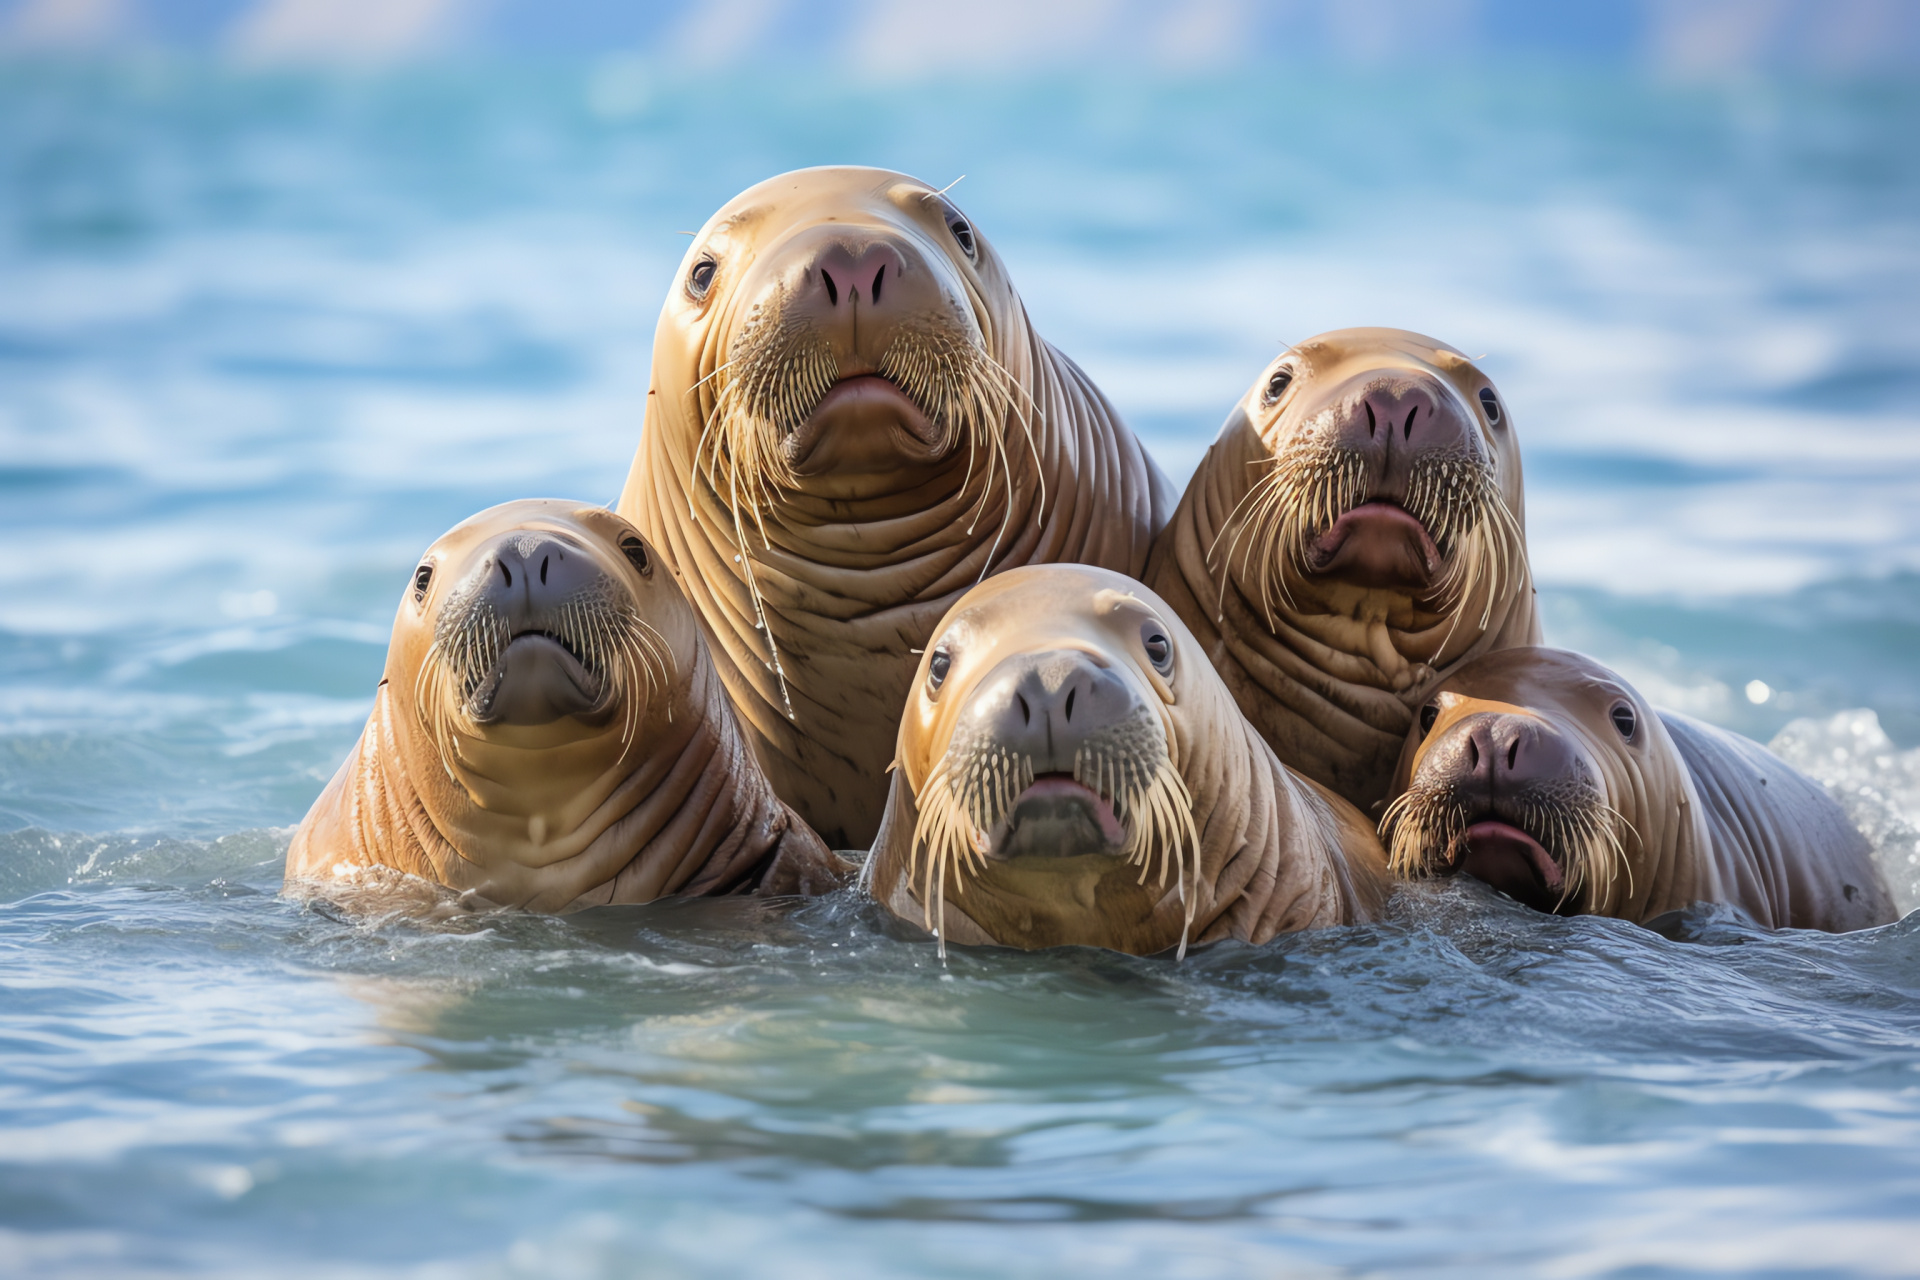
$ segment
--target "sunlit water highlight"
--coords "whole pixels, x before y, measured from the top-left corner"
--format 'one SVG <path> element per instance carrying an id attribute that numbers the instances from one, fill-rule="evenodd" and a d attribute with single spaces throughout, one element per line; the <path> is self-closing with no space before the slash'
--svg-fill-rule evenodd
<path id="1" fill-rule="evenodd" d="M 1911 1273 L 1920 1254 L 1920 946 L 1912 922 L 1849 938 L 1764 934 L 1701 911 L 1666 936 L 1609 922 L 1543 920 L 1468 886 L 1403 893 L 1389 923 L 1163 963 L 1081 952 L 958 955 L 942 970 L 925 944 L 848 899 L 781 914 L 730 902 L 441 928 L 335 919 L 274 897 L 287 834 L 358 731 L 412 557 L 446 526 L 487 503 L 534 493 L 613 498 L 636 442 L 652 322 L 689 230 L 739 187 L 789 166 L 851 158 L 944 181 L 1008 258 L 1041 331 L 1089 369 L 1180 477 L 1277 343 L 1348 323 L 1398 323 L 1483 352 L 1519 421 L 1548 636 L 1615 662 L 1655 698 L 1766 739 L 1831 786 L 1876 841 L 1904 903 L 1919 906 L 1920 395 L 1920 96 L 1902 89 L 1656 87 L 1589 76 L 1251 77 L 1220 85 L 1067 84 L 831 91 L 768 79 L 650 80 L 628 67 L 276 79 L 156 62 L 109 71 L 0 66 L 0 792 L 0 1272 L 45 1274 L 1024 1275 Z"/>

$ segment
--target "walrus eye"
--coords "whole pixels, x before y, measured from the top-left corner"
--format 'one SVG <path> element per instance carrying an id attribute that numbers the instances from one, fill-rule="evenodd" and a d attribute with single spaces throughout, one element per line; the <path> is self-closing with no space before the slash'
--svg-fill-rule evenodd
<path id="1" fill-rule="evenodd" d="M 1431 702 L 1421 708 L 1419 715 L 1419 726 L 1422 739 L 1430 733 L 1437 720 L 1439 708 L 1437 703 Z"/>
<path id="2" fill-rule="evenodd" d="M 711 257 L 703 257 L 694 265 L 689 274 L 687 286 L 688 293 L 695 299 L 703 299 L 709 290 L 717 269 L 717 262 Z"/>
<path id="3" fill-rule="evenodd" d="M 1291 370 L 1283 368 L 1275 371 L 1268 380 L 1263 395 L 1263 404 L 1272 405 L 1283 395 L 1293 379 L 1293 374 Z"/>
<path id="4" fill-rule="evenodd" d="M 423 563 L 417 569 L 413 579 L 413 586 L 416 602 L 423 602 L 427 593 L 433 574 L 433 565 Z"/>
<path id="5" fill-rule="evenodd" d="M 1616 728 L 1623 738 L 1631 740 L 1637 726 L 1637 717 L 1631 705 L 1623 702 L 1614 706 L 1610 713 L 1610 717 Z"/>
<path id="6" fill-rule="evenodd" d="M 949 225 L 952 235 L 971 261 L 977 256 L 977 247 L 973 230 L 968 222 L 961 218 L 955 218 Z"/>
<path id="7" fill-rule="evenodd" d="M 928 686 L 930 692 L 936 691 L 941 687 L 951 668 L 951 656 L 944 648 L 934 652 L 929 662 Z"/>
<path id="8" fill-rule="evenodd" d="M 1171 642 L 1159 624 L 1150 622 L 1143 627 L 1142 637 L 1143 646 L 1153 666 L 1163 676 L 1171 676 L 1173 665 L 1173 652 Z"/>
<path id="9" fill-rule="evenodd" d="M 1491 387 L 1481 388 L 1478 394 L 1489 423 L 1496 426 L 1501 424 L 1503 415 L 1497 395 Z"/>
<path id="10" fill-rule="evenodd" d="M 651 564 L 644 542 L 636 536 L 629 535 L 620 542 L 620 547 L 625 556 L 643 576 L 651 577 Z"/>

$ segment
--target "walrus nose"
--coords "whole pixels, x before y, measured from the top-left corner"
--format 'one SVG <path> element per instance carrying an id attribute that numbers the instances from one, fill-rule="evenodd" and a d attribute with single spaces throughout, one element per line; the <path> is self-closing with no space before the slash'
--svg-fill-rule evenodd
<path id="1" fill-rule="evenodd" d="M 945 300 L 941 284 L 918 251 L 902 238 L 884 230 L 827 225 L 796 234 L 781 250 L 782 265 L 778 284 L 779 307 L 786 318 L 809 318 L 844 336 L 843 326 L 864 326 L 867 320 L 939 310 Z"/>
<path id="2" fill-rule="evenodd" d="M 1428 748 L 1419 773 L 1451 782 L 1458 791 L 1486 801 L 1515 797 L 1538 785 L 1566 778 L 1575 767 L 1574 753 L 1565 737 L 1548 723 L 1530 716 L 1485 711 L 1465 717 L 1447 729 L 1441 740 Z"/>
<path id="3" fill-rule="evenodd" d="M 548 611 L 598 583 L 603 573 L 581 547 L 557 535 L 516 531 L 501 536 L 484 546 L 472 577 L 497 615 L 517 623 Z"/>
<path id="4" fill-rule="evenodd" d="M 1094 733 L 1132 719 L 1137 696 L 1117 672 L 1098 663 L 1090 654 L 1076 650 L 1055 650 L 1018 654 L 1003 661 L 977 686 L 961 718 L 960 730 L 987 737 L 1004 749 L 1031 757 L 1035 774 L 1073 771 L 1076 750 Z"/>
<path id="5" fill-rule="evenodd" d="M 1474 424 L 1462 401 L 1434 376 L 1409 370 L 1377 373 L 1361 380 L 1336 402 L 1333 445 L 1388 461 L 1390 471 L 1401 470 L 1395 463 L 1406 463 L 1426 453 L 1457 453 L 1467 449 L 1478 452 Z"/>

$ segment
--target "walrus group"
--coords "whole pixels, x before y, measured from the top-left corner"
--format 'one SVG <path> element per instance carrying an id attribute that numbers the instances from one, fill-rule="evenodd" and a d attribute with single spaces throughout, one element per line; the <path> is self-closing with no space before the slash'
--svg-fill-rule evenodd
<path id="1" fill-rule="evenodd" d="M 287 861 L 289 894 L 336 897 L 426 890 L 467 906 L 557 911 L 677 895 L 862 891 L 947 945 L 1097 945 L 1142 955 L 1378 918 L 1397 879 L 1466 873 L 1541 911 L 1646 920 L 1699 901 L 1730 903 L 1764 926 L 1848 931 L 1893 920 L 1892 899 L 1867 843 L 1820 788 L 1753 743 L 1646 703 L 1621 677 L 1581 655 L 1543 647 L 1525 538 L 1521 453 L 1513 410 L 1472 359 L 1436 340 L 1396 329 L 1342 329 L 1291 345 L 1254 379 L 1181 496 L 1090 379 L 1034 331 L 1001 258 L 946 194 L 898 173 L 851 167 L 802 170 L 754 186 L 721 209 L 694 238 L 661 312 L 640 446 L 616 509 L 541 498 L 478 513 L 429 547 L 404 590 L 375 707 L 359 742 L 298 829 Z"/>

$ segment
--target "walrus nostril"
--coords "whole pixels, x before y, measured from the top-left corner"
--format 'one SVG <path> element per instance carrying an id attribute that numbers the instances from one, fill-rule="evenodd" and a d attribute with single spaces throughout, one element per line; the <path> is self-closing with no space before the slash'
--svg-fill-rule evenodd
<path id="1" fill-rule="evenodd" d="M 1377 425 L 1375 414 L 1372 406 L 1370 402 L 1365 404 L 1366 411 L 1369 425 L 1369 437 L 1372 438 L 1376 431 Z"/>
<path id="2" fill-rule="evenodd" d="M 1507 755 L 1507 763 L 1509 771 L 1514 769 L 1520 744 L 1517 734 L 1510 745 Z"/>
<path id="3" fill-rule="evenodd" d="M 838 290 L 834 281 L 830 274 L 824 268 L 820 271 L 822 279 L 829 296 L 830 304 L 837 306 L 838 296 Z"/>
<path id="4" fill-rule="evenodd" d="M 505 585 L 510 588 L 513 584 L 511 573 L 505 562 L 502 560 L 496 562 L 502 573 L 505 580 Z"/>
<path id="5" fill-rule="evenodd" d="M 873 279 L 871 291 L 871 300 L 876 304 L 880 301 L 884 269 L 884 264 L 877 270 Z"/>
<path id="6" fill-rule="evenodd" d="M 1023 695 L 1015 694 L 1023 717 L 1023 724 L 1030 724 L 1031 718 L 1031 713 L 1029 705 Z"/>
<path id="7" fill-rule="evenodd" d="M 540 572 L 540 580 L 543 585 L 547 582 L 550 556 L 543 556 Z"/>
<path id="8" fill-rule="evenodd" d="M 1468 742 L 1470 761 L 1470 768 L 1477 768 L 1479 761 L 1479 754 L 1476 741 L 1470 736 Z"/>
<path id="9" fill-rule="evenodd" d="M 1064 714 L 1066 719 L 1070 722 L 1072 717 L 1075 699 L 1077 694 L 1077 689 L 1069 690 L 1064 706 Z"/>
<path id="10" fill-rule="evenodd" d="M 1411 430 L 1418 411 L 1417 405 L 1410 409 L 1410 410 L 1403 428 L 1403 439 L 1410 440 Z"/>

